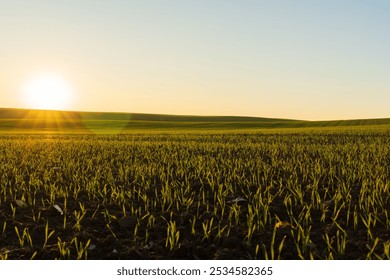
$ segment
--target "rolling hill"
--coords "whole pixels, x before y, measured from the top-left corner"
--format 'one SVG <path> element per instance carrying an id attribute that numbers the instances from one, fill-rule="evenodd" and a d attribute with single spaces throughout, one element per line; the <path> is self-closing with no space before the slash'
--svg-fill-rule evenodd
<path id="1" fill-rule="evenodd" d="M 165 130 L 184 129 L 249 129 L 272 128 L 296 128 L 319 127 L 337 127 L 390 125 L 390 118 L 372 119 L 339 120 L 327 121 L 312 121 L 285 119 L 252 117 L 228 116 L 199 116 L 152 114 L 128 113 L 83 112 L 71 111 L 37 110 L 25 109 L 0 108 L 0 129 L 37 129 L 41 130 L 64 129 L 114 130 L 118 130 L 161 129 Z"/>

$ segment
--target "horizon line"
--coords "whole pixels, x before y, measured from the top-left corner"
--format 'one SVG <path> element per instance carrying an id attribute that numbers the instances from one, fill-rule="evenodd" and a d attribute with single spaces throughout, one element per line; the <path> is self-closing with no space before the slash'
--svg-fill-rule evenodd
<path id="1" fill-rule="evenodd" d="M 43 109 L 33 108 L 11 107 L 0 107 L 0 110 L 19 110 L 42 111 L 58 112 L 81 113 L 88 113 L 123 114 L 128 114 L 149 115 L 172 116 L 178 117 L 182 116 L 183 117 L 233 117 L 242 118 L 265 119 L 275 119 L 284 120 L 299 121 L 312 122 L 335 121 L 347 121 L 368 120 L 377 120 L 390 119 L 390 117 L 378 117 L 360 118 L 326 119 L 312 120 L 304 119 L 300 119 L 280 117 L 264 117 L 248 115 L 211 115 L 179 114 L 157 113 L 134 112 L 116 111 L 100 111 L 78 110 L 56 109 Z"/>

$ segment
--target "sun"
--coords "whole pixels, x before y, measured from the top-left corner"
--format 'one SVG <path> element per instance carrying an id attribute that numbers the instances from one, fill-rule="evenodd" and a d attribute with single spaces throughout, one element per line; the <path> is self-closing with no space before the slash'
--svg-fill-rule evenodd
<path id="1" fill-rule="evenodd" d="M 24 85 L 22 89 L 23 96 L 23 100 L 26 106 L 33 109 L 46 109 L 53 110 L 60 109 L 58 110 L 68 109 L 71 104 L 73 97 L 73 90 L 70 85 L 62 76 L 56 74 L 48 73 L 37 75 L 28 80 Z"/>

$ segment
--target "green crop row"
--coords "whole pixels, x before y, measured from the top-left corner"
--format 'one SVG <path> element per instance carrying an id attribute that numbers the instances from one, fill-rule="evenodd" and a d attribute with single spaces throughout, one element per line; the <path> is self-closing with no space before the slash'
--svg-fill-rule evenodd
<path id="1" fill-rule="evenodd" d="M 259 133 L 255 132 L 223 133 L 94 135 L 90 134 L 52 134 L 0 135 L 0 259 L 117 259 L 121 258 L 162 259 L 178 258 L 197 259 L 390 259 L 390 133 L 386 131 L 365 130 L 337 131 Z"/>

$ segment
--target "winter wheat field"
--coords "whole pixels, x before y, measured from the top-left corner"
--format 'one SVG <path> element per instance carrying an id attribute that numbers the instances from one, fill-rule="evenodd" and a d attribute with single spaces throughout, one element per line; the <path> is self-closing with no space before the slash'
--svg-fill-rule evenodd
<path id="1" fill-rule="evenodd" d="M 202 118 L 155 115 L 93 114 L 5 110 L 1 110 L 0 158 L 0 259 L 265 259 L 386 259 L 390 258 L 390 119 L 324 122 L 310 122 L 289 120 L 221 117 Z M 39 114 L 57 114 L 57 117 L 39 117 Z"/>

